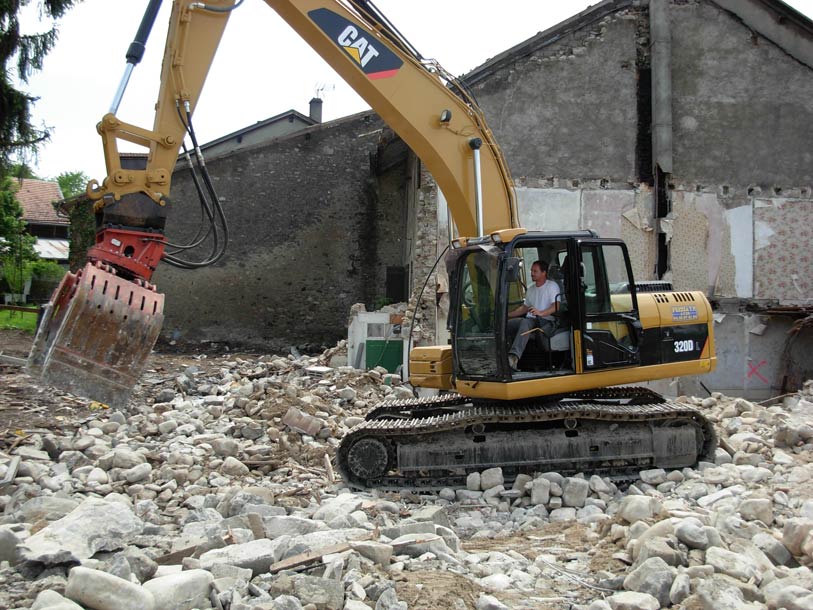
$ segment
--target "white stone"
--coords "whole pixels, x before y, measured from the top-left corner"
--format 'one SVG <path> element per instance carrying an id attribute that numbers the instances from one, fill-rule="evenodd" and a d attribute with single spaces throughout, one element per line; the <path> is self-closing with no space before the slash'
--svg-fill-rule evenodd
<path id="1" fill-rule="evenodd" d="M 322 503 L 319 508 L 314 514 L 313 519 L 325 521 L 329 521 L 338 516 L 345 516 L 361 508 L 364 500 L 360 497 L 351 493 L 345 493 L 337 496 Z"/>
<path id="2" fill-rule="evenodd" d="M 563 487 L 563 495 L 562 497 L 564 506 L 577 507 L 583 507 L 590 490 L 588 481 L 582 478 L 574 477 L 570 477 L 565 480 Z"/>
<path id="3" fill-rule="evenodd" d="M 510 577 L 505 574 L 493 574 L 479 579 L 479 584 L 487 591 L 493 592 L 506 590 L 512 585 Z"/>
<path id="4" fill-rule="evenodd" d="M 89 498 L 64 517 L 54 522 L 26 539 L 20 547 L 20 554 L 23 559 L 51 565 L 55 564 L 84 561 L 100 551 L 109 551 L 121 548 L 142 531 L 144 524 L 126 504 L 93 498 Z"/>
<path id="5" fill-rule="evenodd" d="M 770 526 L 773 522 L 773 502 L 769 499 L 746 499 L 738 506 L 738 511 L 744 520 L 751 521 L 760 521 L 766 525 Z"/>
<path id="6" fill-rule="evenodd" d="M 480 483 L 481 477 L 479 472 L 471 472 L 467 477 L 467 483 L 466 481 L 467 490 L 477 492 L 481 490 Z"/>
<path id="7" fill-rule="evenodd" d="M 739 553 L 735 553 L 719 547 L 711 547 L 706 552 L 706 563 L 714 567 L 715 571 L 719 572 L 740 580 L 746 582 L 752 578 L 756 578 L 758 583 L 761 579 L 759 568 L 751 558 Z"/>
<path id="8" fill-rule="evenodd" d="M 70 610 L 83 610 L 83 607 L 64 597 L 56 591 L 46 590 L 38 594 L 33 605 L 31 606 L 31 610 L 43 610 L 47 609 Z"/>
<path id="9" fill-rule="evenodd" d="M 653 469 L 640 471 L 639 476 L 644 483 L 655 486 L 667 481 L 665 469 L 657 469 Z"/>
<path id="10" fill-rule="evenodd" d="M 215 454 L 222 457 L 227 457 L 229 456 L 236 457 L 239 451 L 239 444 L 235 439 L 224 437 L 212 439 L 211 444 Z"/>
<path id="11" fill-rule="evenodd" d="M 622 501 L 618 511 L 619 516 L 629 523 L 652 518 L 656 513 L 658 509 L 658 505 L 656 500 L 648 496 L 632 495 L 627 495 Z"/>
<path id="12" fill-rule="evenodd" d="M 627 575 L 624 581 L 624 589 L 648 594 L 656 598 L 661 606 L 668 606 L 671 587 L 677 573 L 676 569 L 670 566 L 660 557 L 650 557 Z"/>
<path id="13" fill-rule="evenodd" d="M 210 569 L 216 564 L 227 564 L 246 569 L 251 569 L 254 576 L 267 572 L 270 565 L 280 560 L 290 544 L 291 538 L 286 535 L 273 540 L 261 539 L 211 550 L 204 553 L 200 556 L 200 567 L 206 570 Z"/>
<path id="14" fill-rule="evenodd" d="M 813 519 L 795 518 L 791 518 L 786 521 L 783 528 L 783 536 L 782 541 L 785 546 L 794 556 L 801 556 L 802 552 L 802 546 L 807 536 L 813 529 Z"/>
<path id="15" fill-rule="evenodd" d="M 615 593 L 606 599 L 612 610 L 659 610 L 661 607 L 657 599 L 649 594 L 629 591 L 619 593 Z"/>
<path id="16" fill-rule="evenodd" d="M 684 572 L 676 575 L 669 593 L 669 599 L 672 605 L 679 604 L 689 596 L 691 592 L 691 584 L 690 577 Z"/>
<path id="17" fill-rule="evenodd" d="M 697 518 L 689 517 L 680 521 L 675 527 L 675 534 L 679 540 L 692 549 L 706 549 L 709 545 L 708 535 L 703 525 Z"/>
<path id="18" fill-rule="evenodd" d="M 264 518 L 263 522 L 265 533 L 267 538 L 272 539 L 285 535 L 295 536 L 308 534 L 317 531 L 327 530 L 327 526 L 322 521 L 295 516 L 289 516 L 275 515 Z"/>
<path id="19" fill-rule="evenodd" d="M 476 604 L 476 610 L 510 610 L 510 608 L 492 596 L 482 593 L 481 592 Z"/>
<path id="20" fill-rule="evenodd" d="M 223 474 L 231 476 L 243 476 L 249 474 L 249 468 L 239 460 L 231 456 L 227 456 L 220 468 L 220 470 Z"/>
<path id="21" fill-rule="evenodd" d="M 148 463 L 139 464 L 129 469 L 122 472 L 123 477 L 127 480 L 128 483 L 135 483 L 149 479 L 153 467 Z"/>
<path id="22" fill-rule="evenodd" d="M 792 559 L 791 554 L 785 546 L 771 534 L 764 532 L 760 532 L 752 537 L 752 543 L 764 553 L 776 565 L 787 565 Z"/>
<path id="23" fill-rule="evenodd" d="M 549 519 L 551 523 L 560 522 L 570 521 L 576 519 L 576 509 L 571 507 L 564 507 L 555 509 L 550 513 Z"/>
<path id="24" fill-rule="evenodd" d="M 382 566 L 388 566 L 393 553 L 393 547 L 392 545 L 371 541 L 362 541 L 358 542 L 351 542 L 350 547 L 364 557 Z"/>
<path id="25" fill-rule="evenodd" d="M 210 586 L 214 579 L 212 574 L 208 571 L 197 569 L 183 571 L 179 573 L 152 579 L 144 583 L 143 587 L 153 595 L 156 610 L 191 610 L 197 608 L 206 608 L 209 604 L 209 594 Z"/>
<path id="26" fill-rule="evenodd" d="M 492 468 L 482 471 L 480 475 L 480 487 L 483 492 L 488 490 L 504 484 L 504 476 L 501 468 L 497 467 L 498 468 Z"/>
<path id="27" fill-rule="evenodd" d="M 531 504 L 542 505 L 549 503 L 550 498 L 550 492 L 551 482 L 545 478 L 538 478 L 533 481 L 531 491 Z"/>
<path id="28" fill-rule="evenodd" d="M 592 475 L 589 480 L 589 485 L 591 490 L 597 493 L 610 493 L 611 489 L 604 480 L 600 476 L 596 475 Z"/>
<path id="29" fill-rule="evenodd" d="M 74 568 L 69 572 L 65 596 L 72 600 L 95 610 L 155 610 L 155 603 L 152 594 L 141 586 L 113 575 L 100 571 L 79 566 Z"/>

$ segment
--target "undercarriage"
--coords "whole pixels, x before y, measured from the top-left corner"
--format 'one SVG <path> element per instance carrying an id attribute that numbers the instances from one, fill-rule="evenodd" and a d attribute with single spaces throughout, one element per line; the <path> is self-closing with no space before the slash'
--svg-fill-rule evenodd
<path id="1" fill-rule="evenodd" d="M 713 427 L 698 411 L 687 405 L 669 401 L 645 388 L 609 388 L 559 396 L 512 402 L 472 400 L 458 394 L 448 394 L 430 398 L 386 402 L 370 411 L 365 420 L 344 437 L 338 451 L 338 467 L 349 485 L 356 488 L 438 488 L 465 485 L 468 473 L 500 466 L 508 483 L 521 473 L 556 471 L 564 474 L 582 472 L 612 476 L 627 476 L 644 469 L 656 468 L 673 469 L 694 466 L 699 461 L 712 459 L 716 443 Z"/>

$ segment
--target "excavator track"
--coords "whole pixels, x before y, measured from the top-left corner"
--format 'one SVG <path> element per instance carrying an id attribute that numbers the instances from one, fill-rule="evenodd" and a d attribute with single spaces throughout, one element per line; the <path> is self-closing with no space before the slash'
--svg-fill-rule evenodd
<path id="1" fill-rule="evenodd" d="M 529 401 L 473 401 L 456 393 L 429 398 L 386 402 L 370 411 L 366 419 L 343 438 L 337 454 L 337 466 L 348 485 L 357 488 L 417 488 L 432 489 L 464 485 L 468 473 L 500 465 L 508 482 L 523 472 L 555 471 L 563 473 L 588 472 L 624 478 L 647 468 L 683 468 L 713 457 L 717 439 L 712 426 L 696 409 L 684 404 L 671 402 L 645 388 L 607 388 Z"/>

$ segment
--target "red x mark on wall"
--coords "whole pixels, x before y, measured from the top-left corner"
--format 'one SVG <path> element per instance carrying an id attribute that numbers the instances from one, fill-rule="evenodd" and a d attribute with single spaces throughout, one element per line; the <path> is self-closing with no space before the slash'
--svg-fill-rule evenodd
<path id="1" fill-rule="evenodd" d="M 758 369 L 767 364 L 767 360 L 763 360 L 755 365 L 750 362 L 747 363 L 749 370 L 747 374 L 747 379 L 751 379 L 754 375 L 765 384 L 769 384 L 769 381 L 763 375 L 758 372 Z"/>

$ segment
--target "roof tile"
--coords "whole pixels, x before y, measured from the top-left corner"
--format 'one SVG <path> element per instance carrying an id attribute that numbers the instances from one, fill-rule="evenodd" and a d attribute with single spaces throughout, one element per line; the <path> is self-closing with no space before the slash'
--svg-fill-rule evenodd
<path id="1" fill-rule="evenodd" d="M 69 224 L 69 219 L 58 216 L 51 202 L 62 200 L 63 198 L 60 188 L 57 182 L 32 179 L 24 179 L 22 180 L 14 180 L 13 184 L 16 188 L 16 197 L 23 209 L 23 219 L 29 224 L 57 224 L 64 225 Z"/>

